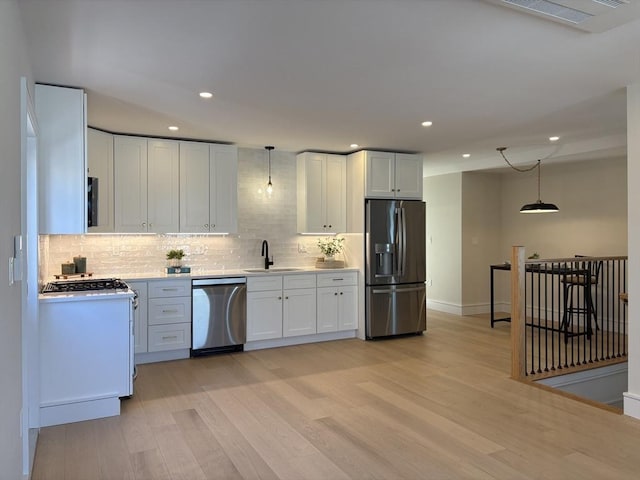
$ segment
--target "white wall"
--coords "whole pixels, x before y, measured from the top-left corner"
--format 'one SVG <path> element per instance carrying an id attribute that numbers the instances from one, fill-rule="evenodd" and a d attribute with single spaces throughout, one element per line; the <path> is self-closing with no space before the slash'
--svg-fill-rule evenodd
<path id="1" fill-rule="evenodd" d="M 640 245 L 640 191 L 635 183 L 640 179 L 640 128 L 640 83 L 627 87 L 627 118 L 628 192 L 628 241 L 630 246 L 628 267 L 629 273 L 629 296 L 631 300 L 628 305 L 629 327 L 629 353 L 628 362 L 629 366 L 628 387 L 624 400 L 624 413 L 640 419 L 640 326 L 637 319 L 639 310 L 636 299 L 640 298 L 640 253 L 634 248 Z"/>
<path id="2" fill-rule="evenodd" d="M 263 193 L 267 180 L 267 163 L 264 149 L 239 148 L 238 181 L 238 234 L 226 236 L 194 235 L 53 235 L 41 237 L 42 263 L 47 266 L 41 272 L 45 280 L 60 272 L 60 264 L 79 254 L 87 256 L 87 269 L 97 275 L 120 275 L 147 273 L 162 274 L 166 265 L 165 252 L 172 248 L 183 248 L 187 254 L 184 263 L 192 268 L 192 272 L 257 267 L 264 266 L 260 245 L 265 238 L 269 243 L 269 253 L 274 256 L 275 266 L 312 266 L 320 253 L 316 244 L 318 237 L 296 235 L 296 166 L 294 153 L 275 150 L 271 154 L 274 191 L 270 198 Z M 303 246 L 308 252 L 299 252 L 299 245 Z"/>
<path id="3" fill-rule="evenodd" d="M 490 292 L 489 274 L 488 265 L 500 263 L 509 258 L 502 253 L 500 247 L 500 239 L 502 234 L 500 208 L 501 210 L 501 197 L 500 193 L 501 179 L 500 175 L 478 172 L 463 173 L 462 180 L 462 296 L 463 314 L 470 314 L 486 312 L 488 307 Z"/>
<path id="4" fill-rule="evenodd" d="M 544 258 L 570 257 L 576 254 L 600 256 L 627 254 L 627 165 L 624 157 L 543 166 L 541 179 L 542 201 L 557 203 L 560 213 L 525 215 L 519 213 L 520 206 L 537 201 L 537 177 L 535 171 L 526 174 L 513 172 L 501 173 L 468 172 L 424 178 L 424 197 L 427 202 L 427 238 L 433 237 L 433 244 L 427 243 L 427 278 L 433 278 L 433 286 L 427 289 L 428 306 L 444 311 L 468 314 L 489 312 L 490 290 L 489 265 L 510 259 L 512 245 L 524 245 L 529 253 L 537 252 Z M 496 272 L 496 306 L 498 310 L 509 303 L 509 276 Z"/>
<path id="5" fill-rule="evenodd" d="M 627 254 L 627 166 L 625 157 L 607 159 L 543 165 L 541 173 L 541 196 L 543 201 L 554 203 L 561 209 L 558 213 L 524 215 L 519 213 L 520 206 L 537 201 L 537 179 L 535 171 L 526 174 L 514 172 L 503 175 L 502 190 L 502 240 L 501 253 L 509 259 L 512 245 L 524 245 L 527 249 L 527 255 L 536 252 L 543 258 L 571 257 L 577 254 L 599 256 Z"/>
<path id="6" fill-rule="evenodd" d="M 423 198 L 426 203 L 426 231 L 427 247 L 426 251 L 427 265 L 427 295 L 429 308 L 435 308 L 442 311 L 459 314 L 462 300 L 462 267 L 461 263 L 462 221 L 462 173 L 444 175 L 424 178 L 423 187 Z M 429 287 L 429 279 L 433 283 Z"/>
<path id="7" fill-rule="evenodd" d="M 2 173 L 0 177 L 0 269 L 0 304 L 2 308 L 0 319 L 0 390 L 0 479 L 19 479 L 22 474 L 22 452 L 20 436 L 20 413 L 22 401 L 21 394 L 21 284 L 8 285 L 8 260 L 13 254 L 13 236 L 21 232 L 20 189 L 21 177 L 20 122 L 20 76 L 30 77 L 21 20 L 16 0 L 5 0 L 0 3 L 0 163 Z"/>

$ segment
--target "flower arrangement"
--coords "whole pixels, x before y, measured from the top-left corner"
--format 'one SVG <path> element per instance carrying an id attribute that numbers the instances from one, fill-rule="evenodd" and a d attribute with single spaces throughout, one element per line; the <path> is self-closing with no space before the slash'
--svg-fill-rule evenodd
<path id="1" fill-rule="evenodd" d="M 342 252 L 344 248 L 344 238 L 340 237 L 327 237 L 319 239 L 318 240 L 317 244 L 321 252 L 327 257 L 332 257 Z"/>

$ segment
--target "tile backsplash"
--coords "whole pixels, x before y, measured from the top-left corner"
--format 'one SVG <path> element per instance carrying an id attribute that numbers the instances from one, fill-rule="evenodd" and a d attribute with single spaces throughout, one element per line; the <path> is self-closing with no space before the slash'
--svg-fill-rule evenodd
<path id="1" fill-rule="evenodd" d="M 269 253 L 274 256 L 275 266 L 312 266 L 320 253 L 316 245 L 318 236 L 297 235 L 296 230 L 296 161 L 294 153 L 274 150 L 271 155 L 274 191 L 270 197 L 265 193 L 267 178 L 267 158 L 264 149 L 239 148 L 238 171 L 238 233 L 226 236 L 177 234 L 150 235 L 112 234 L 62 235 L 44 235 L 40 237 L 40 261 L 42 278 L 46 279 L 60 272 L 60 265 L 79 255 L 87 257 L 87 271 L 99 276 L 164 273 L 167 262 L 164 256 L 169 249 L 183 248 L 186 254 L 184 264 L 190 266 L 193 273 L 215 270 L 262 267 L 261 242 L 266 239 L 269 243 Z"/>

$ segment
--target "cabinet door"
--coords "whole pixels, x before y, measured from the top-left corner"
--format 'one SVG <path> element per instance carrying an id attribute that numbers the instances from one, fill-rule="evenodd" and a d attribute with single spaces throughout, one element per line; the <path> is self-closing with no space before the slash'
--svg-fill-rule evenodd
<path id="1" fill-rule="evenodd" d="M 401 154 L 396 154 L 395 171 L 395 198 L 422 199 L 423 183 L 423 160 L 421 155 Z"/>
<path id="2" fill-rule="evenodd" d="M 237 227 L 237 147 L 224 145 L 210 145 L 210 183 L 211 187 L 210 202 L 210 231 L 217 233 L 236 233 Z"/>
<path id="3" fill-rule="evenodd" d="M 395 193 L 395 154 L 386 152 L 380 152 L 368 151 L 366 154 L 366 163 L 365 167 L 366 173 L 366 189 L 365 196 L 375 198 L 393 198 Z"/>
<path id="4" fill-rule="evenodd" d="M 45 234 L 84 234 L 87 230 L 87 185 L 85 145 L 86 132 L 85 97 L 84 91 L 80 89 L 45 85 L 35 85 L 35 108 L 38 124 L 38 170 L 39 232 Z"/>
<path id="5" fill-rule="evenodd" d="M 210 220 L 210 168 L 209 145 L 205 143 L 187 142 L 181 142 L 179 155 L 180 173 L 180 231 L 188 233 L 208 233 Z"/>
<path id="6" fill-rule="evenodd" d="M 179 155 L 178 142 L 167 140 L 148 140 L 148 172 L 147 176 L 148 186 L 147 198 L 148 206 L 147 214 L 148 232 L 157 233 L 179 232 Z"/>
<path id="7" fill-rule="evenodd" d="M 113 144 L 113 135 L 93 129 L 87 129 L 87 154 L 88 176 L 98 178 L 98 225 L 87 228 L 89 233 L 108 232 L 114 232 L 114 167 Z"/>
<path id="8" fill-rule="evenodd" d="M 305 232 L 324 232 L 326 227 L 325 179 L 325 162 L 326 154 L 315 154 L 307 153 L 304 157 L 303 173 L 304 177 L 300 180 L 304 183 L 301 194 L 304 198 L 301 198 L 303 204 L 304 220 L 302 225 L 300 231 Z"/>
<path id="9" fill-rule="evenodd" d="M 142 233 L 147 232 L 147 140 L 143 138 L 122 136 L 114 136 L 114 172 L 115 228 L 115 232 Z"/>
<path id="10" fill-rule="evenodd" d="M 148 318 L 147 301 L 148 297 L 147 282 L 127 282 L 131 289 L 137 294 L 138 298 L 137 300 L 138 304 L 137 308 L 134 312 L 134 353 L 144 353 L 148 351 L 147 336 Z"/>
<path id="11" fill-rule="evenodd" d="M 316 288 L 284 290 L 282 325 L 284 337 L 296 336 L 312 334 L 316 333 Z"/>
<path id="12" fill-rule="evenodd" d="M 354 330 L 358 328 L 357 322 L 358 318 L 357 286 L 343 286 L 339 288 L 338 295 L 338 330 Z"/>
<path id="13" fill-rule="evenodd" d="M 278 338 L 282 337 L 282 291 L 256 291 L 254 292 L 247 292 L 247 341 L 252 341 Z"/>
<path id="14" fill-rule="evenodd" d="M 335 288 L 327 287 L 317 288 L 317 333 L 333 332 L 338 330 L 338 290 Z"/>
<path id="15" fill-rule="evenodd" d="M 325 222 L 326 226 L 325 231 L 335 233 L 346 232 L 346 157 L 341 155 L 327 155 L 325 170 L 324 200 L 325 206 Z"/>

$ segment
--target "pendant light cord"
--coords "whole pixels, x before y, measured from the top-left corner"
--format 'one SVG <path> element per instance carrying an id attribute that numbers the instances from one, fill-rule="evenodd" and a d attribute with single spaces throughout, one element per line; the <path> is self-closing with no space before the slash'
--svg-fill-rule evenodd
<path id="1" fill-rule="evenodd" d="M 509 166 L 513 169 L 517 171 L 522 173 L 531 171 L 540 165 L 540 160 L 537 161 L 537 163 L 530 167 L 524 168 L 514 166 L 506 157 L 503 152 L 508 147 L 500 147 L 496 149 L 500 153 L 502 157 Z"/>

